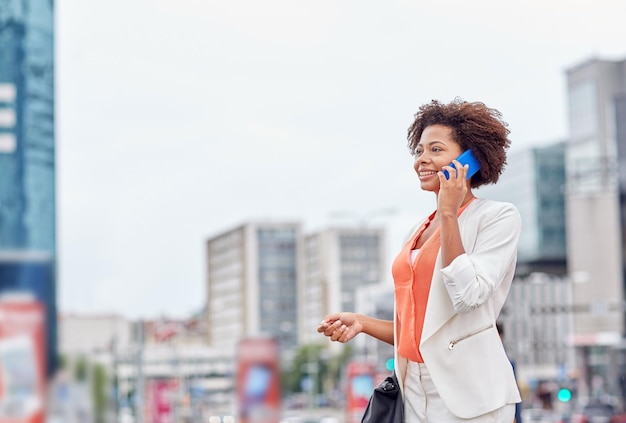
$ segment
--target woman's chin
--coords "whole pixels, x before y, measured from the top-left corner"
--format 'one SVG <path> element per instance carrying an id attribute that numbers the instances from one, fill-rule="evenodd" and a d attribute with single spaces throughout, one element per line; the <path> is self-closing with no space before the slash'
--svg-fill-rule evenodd
<path id="1" fill-rule="evenodd" d="M 432 183 L 435 181 L 425 181 L 420 183 L 420 186 L 423 191 L 439 192 L 439 181 L 436 181 L 436 183 Z"/>

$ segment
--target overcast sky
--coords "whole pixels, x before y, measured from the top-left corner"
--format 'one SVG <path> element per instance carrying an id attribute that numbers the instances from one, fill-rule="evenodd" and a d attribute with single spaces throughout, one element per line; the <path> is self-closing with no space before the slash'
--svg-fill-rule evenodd
<path id="1" fill-rule="evenodd" d="M 205 239 L 252 219 L 285 219 L 301 221 L 308 232 L 328 225 L 365 223 L 389 228 L 389 260 L 412 225 L 435 207 L 434 195 L 420 192 L 406 145 L 406 131 L 418 106 L 435 98 L 447 102 L 457 96 L 498 108 L 511 126 L 512 152 L 561 140 L 567 136 L 567 107 L 565 70 L 591 58 L 615 60 L 626 58 L 625 0 L 568 1 L 512 1 L 490 0 L 457 1 L 281 0 L 109 0 L 104 2 L 56 1 L 59 288 L 59 307 L 62 312 L 120 313 L 129 317 L 184 316 L 203 307 L 206 293 Z M 331 215 L 346 211 L 353 217 L 340 219 Z M 395 214 L 382 215 L 377 211 L 393 207 Z"/>

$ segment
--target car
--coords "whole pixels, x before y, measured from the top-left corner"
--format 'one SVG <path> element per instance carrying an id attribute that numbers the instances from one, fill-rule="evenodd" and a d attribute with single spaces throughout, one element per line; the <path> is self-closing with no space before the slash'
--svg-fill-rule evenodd
<path id="1" fill-rule="evenodd" d="M 553 411 L 540 408 L 530 408 L 526 409 L 523 409 L 521 413 L 522 421 L 525 423 L 554 423 L 559 421 L 557 416 Z"/>
<path id="2" fill-rule="evenodd" d="M 118 418 L 118 422 L 121 423 L 134 423 L 135 419 L 133 415 L 132 410 L 128 408 L 122 408 L 119 413 Z"/>
<path id="3" fill-rule="evenodd" d="M 613 423 L 613 418 L 617 415 L 615 407 L 611 404 L 595 401 L 593 401 L 583 406 L 581 410 L 573 414 L 571 419 L 572 423 Z"/>

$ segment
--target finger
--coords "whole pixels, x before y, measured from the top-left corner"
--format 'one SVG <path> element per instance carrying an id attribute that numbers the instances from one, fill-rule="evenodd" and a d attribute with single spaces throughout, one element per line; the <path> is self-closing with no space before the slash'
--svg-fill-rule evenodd
<path id="1" fill-rule="evenodd" d="M 322 332 L 328 329 L 333 323 L 337 322 L 337 318 L 333 316 L 328 316 L 318 325 L 318 329 L 317 327 L 318 332 Z"/>
<path id="2" fill-rule="evenodd" d="M 349 341 L 351 338 L 350 329 L 346 327 L 346 328 L 343 332 L 340 338 L 339 337 L 339 342 L 345 343 Z"/>
<path id="3" fill-rule="evenodd" d="M 463 165 L 462 163 L 457 160 L 453 160 L 453 162 L 456 168 L 457 172 L 457 178 L 460 179 L 465 180 L 469 168 L 468 164 Z"/>
<path id="4" fill-rule="evenodd" d="M 332 324 L 330 321 L 324 320 L 318 325 L 317 330 L 319 333 L 326 331 L 331 324 Z"/>
<path id="5" fill-rule="evenodd" d="M 439 173 L 438 171 L 440 178 L 441 181 L 456 178 L 457 174 L 457 170 L 452 166 L 448 165 L 445 166 L 444 165 Z M 446 177 L 446 176 L 446 171 L 448 175 L 448 177 Z"/>
<path id="6" fill-rule="evenodd" d="M 351 339 L 350 334 L 350 328 L 345 326 L 339 339 L 339 342 L 345 343 L 349 341 Z"/>
<path id="7" fill-rule="evenodd" d="M 335 330 L 331 337 L 331 340 L 336 341 L 338 341 L 344 335 L 347 328 L 345 325 L 341 325 L 337 330 Z"/>
<path id="8" fill-rule="evenodd" d="M 332 337 L 335 332 L 342 326 L 342 323 L 339 319 L 328 326 L 324 331 L 324 335 L 327 336 Z"/>

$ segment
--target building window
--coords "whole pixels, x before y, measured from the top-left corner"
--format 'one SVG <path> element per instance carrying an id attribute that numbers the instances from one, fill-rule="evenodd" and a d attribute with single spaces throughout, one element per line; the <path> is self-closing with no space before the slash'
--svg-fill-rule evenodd
<path id="1" fill-rule="evenodd" d="M 597 97 L 595 81 L 591 80 L 586 80 L 574 84 L 569 91 L 570 133 L 572 141 L 578 141 L 592 136 L 598 131 L 598 122 L 596 98 Z"/>

